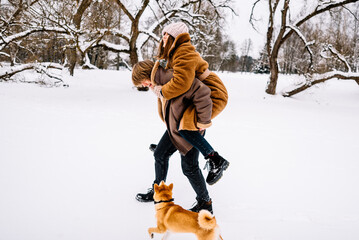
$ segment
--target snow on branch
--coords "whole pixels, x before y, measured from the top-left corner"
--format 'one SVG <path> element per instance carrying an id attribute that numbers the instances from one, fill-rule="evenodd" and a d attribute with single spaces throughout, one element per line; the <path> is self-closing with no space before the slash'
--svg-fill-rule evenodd
<path id="1" fill-rule="evenodd" d="M 91 64 L 91 62 L 89 58 L 88 53 L 86 53 L 85 56 L 85 62 L 82 67 L 84 69 L 98 69 L 95 65 Z"/>
<path id="2" fill-rule="evenodd" d="M 191 21 L 187 21 L 184 17 L 179 14 L 184 14 L 188 15 L 190 19 L 200 19 L 204 21 L 205 21 L 206 16 L 202 14 L 195 14 L 191 12 L 191 8 L 187 6 L 191 3 L 186 3 L 181 6 L 177 8 L 172 8 L 169 10 L 165 11 L 163 7 L 159 7 L 163 15 L 164 16 L 159 19 L 158 19 L 146 30 L 139 30 L 139 34 L 140 32 L 142 34 L 139 39 L 137 43 L 138 48 L 141 49 L 147 42 L 150 38 L 154 39 L 154 40 L 159 42 L 161 39 L 155 32 L 168 22 L 171 21 L 170 19 L 176 16 L 181 16 L 181 20 L 187 22 L 188 25 L 191 25 Z M 157 4 L 161 4 L 157 1 L 156 0 Z"/>
<path id="3" fill-rule="evenodd" d="M 4 80 L 8 80 L 9 79 L 14 75 L 18 73 L 26 70 L 33 69 L 33 64 L 25 64 L 21 65 L 9 68 L 5 68 L 0 69 L 0 79 Z"/>
<path id="4" fill-rule="evenodd" d="M 112 34 L 119 37 L 123 39 L 127 42 L 128 42 L 129 44 L 130 40 L 131 37 L 127 34 L 117 29 L 106 29 L 106 31 L 110 34 Z"/>
<path id="5" fill-rule="evenodd" d="M 292 25 L 298 27 L 314 17 L 322 13 L 338 7 L 341 7 L 347 4 L 351 3 L 358 2 L 358 0 L 325 0 L 319 2 L 312 11 L 302 17 Z M 294 30 L 293 30 L 286 32 L 281 42 L 283 42 L 287 39 L 293 34 Z"/>
<path id="6" fill-rule="evenodd" d="M 346 67 L 348 72 L 350 72 L 352 71 L 349 63 L 344 56 L 337 51 L 331 44 L 326 44 L 323 49 L 321 53 L 321 55 L 323 58 L 327 58 L 328 57 L 323 54 L 328 51 L 329 51 L 335 56 L 342 62 L 344 63 Z"/>
<path id="7" fill-rule="evenodd" d="M 330 52 L 341 61 L 345 64 L 346 67 L 348 72 L 337 71 L 333 71 L 322 74 L 315 74 L 311 76 L 309 75 L 306 80 L 306 82 L 302 83 L 294 89 L 293 89 L 289 91 L 284 91 L 283 96 L 288 97 L 292 96 L 307 89 L 316 84 L 324 82 L 331 79 L 335 78 L 343 80 L 354 80 L 359 86 L 359 73 L 353 73 L 351 72 L 351 68 L 348 62 L 343 55 L 338 52 L 331 44 L 326 44 L 323 48 L 321 55 L 322 57 L 327 59 L 331 58 L 326 55 L 323 54 L 329 51 Z"/>
<path id="8" fill-rule="evenodd" d="M 143 34 L 148 36 L 148 37 L 153 39 L 158 42 L 162 39 L 156 34 L 152 32 L 154 31 L 149 30 L 143 31 L 140 30 L 139 32 Z M 143 46 L 144 43 L 142 43 L 146 41 L 138 41 L 141 42 L 137 45 Z"/>
<path id="9" fill-rule="evenodd" d="M 116 44 L 103 40 L 99 41 L 95 46 L 102 46 L 109 50 L 110 50 L 114 52 L 122 52 L 129 53 L 130 50 L 129 50 L 128 46 L 124 46 L 117 44 Z"/>
<path id="10" fill-rule="evenodd" d="M 36 28 L 31 29 L 21 32 L 17 33 L 7 37 L 4 37 L 0 38 L 0 51 L 5 48 L 8 44 L 14 41 L 17 41 L 30 35 L 34 33 L 41 32 L 49 32 L 66 33 L 62 28 L 52 27 L 38 27 Z"/>
<path id="11" fill-rule="evenodd" d="M 328 72 L 324 74 L 315 74 L 311 77 L 307 78 L 306 82 L 302 83 L 294 89 L 293 90 L 285 91 L 281 94 L 285 97 L 290 97 L 307 89 L 317 84 L 322 83 L 328 80 L 336 78 L 338 79 L 345 80 L 353 80 L 357 82 L 359 85 L 359 73 L 346 72 L 336 71 L 331 71 L 333 72 Z"/>
<path id="12" fill-rule="evenodd" d="M 6 57 L 10 58 L 10 55 L 6 53 L 2 52 L 0 52 L 0 55 L 2 55 Z"/>
<path id="13" fill-rule="evenodd" d="M 351 72 L 351 68 L 348 62 L 343 55 L 338 52 L 331 44 L 327 44 L 323 46 L 325 47 L 321 53 L 321 56 L 326 59 L 330 57 L 324 55 L 325 52 L 329 51 L 341 61 L 345 64 L 348 72 L 337 71 L 333 71 L 322 74 L 313 74 L 311 77 L 309 74 L 305 82 L 300 84 L 294 89 L 287 91 L 283 91 L 283 96 L 288 97 L 292 96 L 307 89 L 316 84 L 324 82 L 331 79 L 335 78 L 343 80 L 354 80 L 359 86 L 359 73 L 353 73 Z"/>
<path id="14" fill-rule="evenodd" d="M 344 5 L 342 4 L 352 3 L 350 2 L 354 2 L 356 1 L 348 0 L 350 1 L 346 0 L 320 0 L 316 8 L 317 11 L 319 11 L 325 8 L 335 6 L 335 7 L 340 6 Z"/>
<path id="15" fill-rule="evenodd" d="M 54 73 L 49 70 L 52 69 L 63 70 L 63 66 L 61 64 L 51 63 L 30 63 L 26 64 L 22 64 L 17 66 L 7 67 L 2 67 L 0 70 L 0 81 L 9 81 L 14 75 L 27 70 L 34 70 L 41 75 L 38 81 L 24 81 L 22 82 L 30 83 L 34 83 L 49 86 L 60 86 L 63 81 L 62 76 Z"/>
<path id="16" fill-rule="evenodd" d="M 1 33 L 4 33 L 8 28 L 15 20 L 18 16 L 28 8 L 32 6 L 38 2 L 40 0 L 35 0 L 31 2 L 29 1 L 27 1 L 23 3 L 21 0 L 18 4 L 18 5 L 15 10 L 7 20 L 3 19 L 1 19 L 3 23 L 3 24 L 1 27 Z"/>
<path id="17" fill-rule="evenodd" d="M 311 48 L 309 47 L 312 45 L 314 45 L 315 41 L 312 41 L 308 42 L 305 37 L 299 29 L 298 27 L 292 25 L 288 25 L 288 28 L 292 29 L 298 36 L 303 42 L 310 56 L 310 63 L 308 69 L 311 69 L 313 65 L 313 58 L 314 54 Z"/>

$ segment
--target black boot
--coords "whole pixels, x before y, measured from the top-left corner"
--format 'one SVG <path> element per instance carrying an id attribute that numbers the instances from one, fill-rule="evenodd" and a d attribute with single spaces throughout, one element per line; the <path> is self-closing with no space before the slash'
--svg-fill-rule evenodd
<path id="1" fill-rule="evenodd" d="M 223 173 L 223 171 L 227 169 L 229 165 L 229 162 L 222 157 L 216 152 L 213 152 L 213 153 L 207 156 L 206 159 L 209 159 L 207 163 L 209 166 L 209 171 L 206 181 L 209 185 L 213 185 L 214 184 L 222 177 Z"/>
<path id="2" fill-rule="evenodd" d="M 157 146 L 156 144 L 150 144 L 149 148 L 150 150 L 150 151 L 154 152 Z"/>
<path id="3" fill-rule="evenodd" d="M 138 200 L 140 202 L 153 202 L 154 200 L 153 198 L 154 192 L 153 188 L 149 188 L 147 193 L 138 193 L 136 196 L 136 200 Z"/>
<path id="4" fill-rule="evenodd" d="M 193 212 L 199 212 L 201 210 L 207 210 L 213 214 L 212 202 L 211 200 L 207 201 L 202 200 L 198 200 L 196 204 L 190 209 L 189 210 Z"/>

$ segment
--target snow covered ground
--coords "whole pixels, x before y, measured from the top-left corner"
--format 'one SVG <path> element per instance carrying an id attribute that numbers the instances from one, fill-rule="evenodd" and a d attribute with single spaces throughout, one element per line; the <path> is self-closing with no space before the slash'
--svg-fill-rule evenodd
<path id="1" fill-rule="evenodd" d="M 130 72 L 76 70 L 74 78 L 68 78 L 69 88 L 45 88 L 34 85 L 0 82 L 0 240 L 110 240 L 129 239 L 134 240 L 149 239 L 147 228 L 156 225 L 154 204 L 139 203 L 134 198 L 136 193 L 146 191 L 154 177 L 152 153 L 148 149 L 149 143 L 157 143 L 166 128 L 158 117 L 155 96 L 150 92 L 139 92 L 131 87 Z M 214 204 L 214 211 L 225 240 L 359 240 L 359 87 L 355 82 L 333 80 L 291 98 L 265 95 L 264 91 L 267 75 L 219 73 L 230 93 L 230 101 L 225 111 L 215 119 L 206 136 L 213 147 L 232 163 L 221 181 L 208 188 Z M 181 171 L 179 153 L 171 158 L 168 182 L 174 182 L 174 201 L 187 209 L 195 202 L 195 195 Z M 279 90 L 290 83 L 293 76 L 281 76 Z M 196 239 L 192 234 L 171 235 L 171 239 Z M 204 166 L 205 162 L 202 156 L 199 163 Z M 155 239 L 161 239 L 161 235 L 155 235 Z"/>

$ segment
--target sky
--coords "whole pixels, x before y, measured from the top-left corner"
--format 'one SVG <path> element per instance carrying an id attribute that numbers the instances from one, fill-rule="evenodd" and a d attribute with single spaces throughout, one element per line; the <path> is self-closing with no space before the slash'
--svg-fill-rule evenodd
<path id="1" fill-rule="evenodd" d="M 252 25 L 249 22 L 251 12 L 253 4 L 255 0 L 244 1 L 242 0 L 234 0 L 234 5 L 235 3 L 234 9 L 238 15 L 230 14 L 227 19 L 228 23 L 227 28 L 227 32 L 230 38 L 235 42 L 237 46 L 237 51 L 240 55 L 240 49 L 246 39 L 250 38 L 253 43 L 253 48 L 249 55 L 256 57 L 260 56 L 259 55 L 259 51 L 263 48 L 265 41 L 265 36 L 266 32 L 262 29 L 260 33 L 253 29 Z M 264 10 L 264 5 L 257 4 L 255 13 L 259 13 Z M 262 24 L 264 26 L 266 25 Z"/>

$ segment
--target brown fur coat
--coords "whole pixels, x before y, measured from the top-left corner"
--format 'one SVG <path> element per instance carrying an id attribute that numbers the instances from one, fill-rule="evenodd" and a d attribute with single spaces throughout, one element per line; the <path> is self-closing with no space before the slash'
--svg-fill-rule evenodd
<path id="1" fill-rule="evenodd" d="M 208 67 L 208 63 L 195 51 L 195 47 L 190 43 L 190 35 L 187 33 L 183 33 L 178 35 L 173 44 L 170 50 L 170 58 L 167 64 L 166 68 L 173 69 L 173 77 L 168 83 L 163 86 L 162 93 L 165 99 L 172 99 L 188 91 L 192 84 L 195 77 L 198 77 L 203 74 Z M 211 98 L 213 103 L 212 114 L 212 119 L 222 112 L 228 101 L 228 95 L 227 90 L 219 77 L 215 73 L 211 72 L 209 76 L 202 80 L 203 83 L 211 89 Z M 189 130 L 199 130 L 196 126 L 197 118 L 196 112 L 193 106 L 189 106 L 186 110 L 183 115 L 180 125 L 180 129 Z"/>
<path id="2" fill-rule="evenodd" d="M 178 128 L 184 112 L 189 106 L 193 107 L 196 111 L 197 120 L 195 124 L 197 128 L 208 128 L 211 124 L 212 102 L 210 96 L 211 92 L 209 88 L 198 79 L 194 79 L 193 83 L 188 91 L 177 97 L 169 100 L 163 99 L 159 99 L 158 108 L 160 116 L 166 124 L 168 132 L 172 142 L 181 153 L 184 155 L 194 147 L 179 135 Z M 170 68 L 166 70 L 159 66 L 159 62 L 156 62 L 151 74 L 151 83 L 154 85 L 163 85 L 172 79 L 173 72 Z"/>

